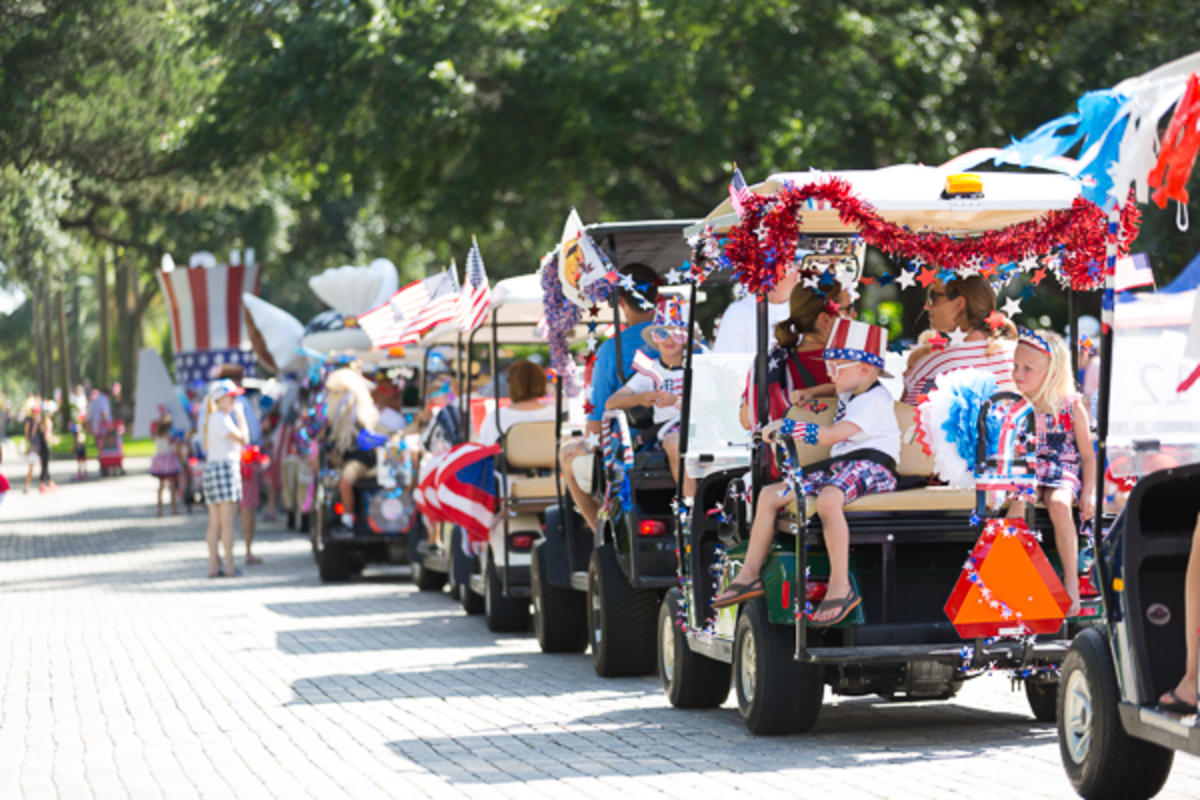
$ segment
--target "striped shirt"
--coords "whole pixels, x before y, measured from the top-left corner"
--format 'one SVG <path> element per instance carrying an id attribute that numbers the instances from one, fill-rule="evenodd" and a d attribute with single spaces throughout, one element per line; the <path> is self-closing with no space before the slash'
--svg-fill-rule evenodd
<path id="1" fill-rule="evenodd" d="M 965 342 L 957 346 L 950 345 L 943 350 L 928 354 L 904 375 L 904 391 L 902 402 L 915 405 L 921 395 L 927 394 L 933 387 L 934 379 L 941 374 L 967 368 L 977 368 L 992 371 L 1000 391 L 1017 391 L 1012 378 L 1014 342 L 1005 340 L 995 342 L 995 352 L 988 354 L 989 340 Z"/>

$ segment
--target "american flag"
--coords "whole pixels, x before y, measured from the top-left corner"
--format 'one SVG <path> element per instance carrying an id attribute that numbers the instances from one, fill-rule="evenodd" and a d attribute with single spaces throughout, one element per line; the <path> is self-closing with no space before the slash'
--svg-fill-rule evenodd
<path id="1" fill-rule="evenodd" d="M 484 264 L 477 242 L 473 237 L 472 245 L 468 254 L 464 274 L 464 289 L 459 295 L 458 323 L 463 333 L 467 333 L 479 327 L 485 319 L 490 305 L 491 295 Z"/>
<path id="2" fill-rule="evenodd" d="M 441 273 L 414 282 L 398 290 L 386 303 L 359 316 L 359 325 L 367 335 L 376 350 L 416 341 L 423 332 L 441 323 L 455 319 L 459 295 L 459 286 L 456 275 L 456 265 L 452 262 L 451 266 Z"/>
<path id="3" fill-rule="evenodd" d="M 729 193 L 732 206 L 739 218 L 743 216 L 744 204 L 749 200 L 751 193 L 742 173 L 735 162 L 733 175 L 729 185 Z"/>

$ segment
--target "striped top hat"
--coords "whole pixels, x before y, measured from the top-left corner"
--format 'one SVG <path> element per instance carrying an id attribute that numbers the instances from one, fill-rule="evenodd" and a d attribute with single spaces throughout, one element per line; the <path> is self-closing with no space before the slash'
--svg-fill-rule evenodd
<path id="1" fill-rule="evenodd" d="M 882 327 L 846 318 L 837 318 L 821 357 L 827 360 L 844 360 L 861 362 L 880 369 L 883 377 L 893 377 L 884 369 L 888 340 L 887 330 Z"/>

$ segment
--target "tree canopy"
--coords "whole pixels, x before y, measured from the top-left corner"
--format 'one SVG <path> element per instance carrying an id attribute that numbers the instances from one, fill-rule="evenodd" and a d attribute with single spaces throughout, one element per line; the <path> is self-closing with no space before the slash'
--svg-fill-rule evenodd
<path id="1" fill-rule="evenodd" d="M 10 199 L 0 205 L 5 280 L 28 284 L 35 276 L 94 270 L 101 260 L 132 275 L 133 297 L 116 299 L 139 323 L 158 291 L 152 277 L 162 253 L 254 247 L 265 264 L 264 296 L 305 318 L 318 308 L 303 281 L 321 269 L 387 255 L 410 279 L 464 251 L 477 233 L 493 278 L 531 271 L 572 205 L 589 221 L 701 215 L 720 200 L 735 160 L 751 181 L 784 169 L 874 167 L 911 160 L 934 164 L 973 147 L 999 145 L 1068 110 L 1083 91 L 1108 86 L 1194 49 L 1199 24 L 1165 2 L 850 0 L 836 4 L 753 0 L 596 0 L 590 2 L 499 0 L 266 0 L 249 4 L 210 0 L 7 0 L 0 13 L 0 191 L 40 210 L 24 216 Z M 1179 235 L 1172 215 L 1149 211 L 1140 244 L 1165 280 L 1200 246 L 1195 234 Z"/>

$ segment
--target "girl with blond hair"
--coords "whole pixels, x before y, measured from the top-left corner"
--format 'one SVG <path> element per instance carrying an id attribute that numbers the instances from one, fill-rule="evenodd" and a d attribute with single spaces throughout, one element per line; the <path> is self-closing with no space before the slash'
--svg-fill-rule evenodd
<path id="1" fill-rule="evenodd" d="M 1072 376 L 1069 350 L 1060 336 L 1048 330 L 1021 330 L 1014 356 L 1013 377 L 1018 391 L 1033 404 L 1035 414 L 1037 498 L 1045 504 L 1054 527 L 1055 543 L 1062 567 L 1064 585 L 1071 600 L 1068 616 L 1078 615 L 1080 606 L 1079 582 L 1077 571 L 1077 533 L 1072 514 L 1072 507 L 1078 499 L 1081 521 L 1090 521 L 1095 512 L 1096 467 L 1087 408 Z M 1024 516 L 1025 504 L 1019 500 L 1010 507 L 1009 516 Z"/>
<path id="2" fill-rule="evenodd" d="M 241 574 L 235 567 L 233 549 L 235 511 L 242 498 L 242 485 L 240 465 L 242 451 L 251 438 L 243 409 L 235 400 L 244 390 L 229 379 L 221 379 L 214 384 L 206 399 L 206 411 L 202 434 L 205 445 L 206 459 L 203 481 L 205 500 L 208 508 L 209 520 L 206 538 L 209 556 L 209 577 L 235 577 Z M 223 543 L 225 559 L 224 569 L 220 563 L 218 552 L 218 542 Z"/>

